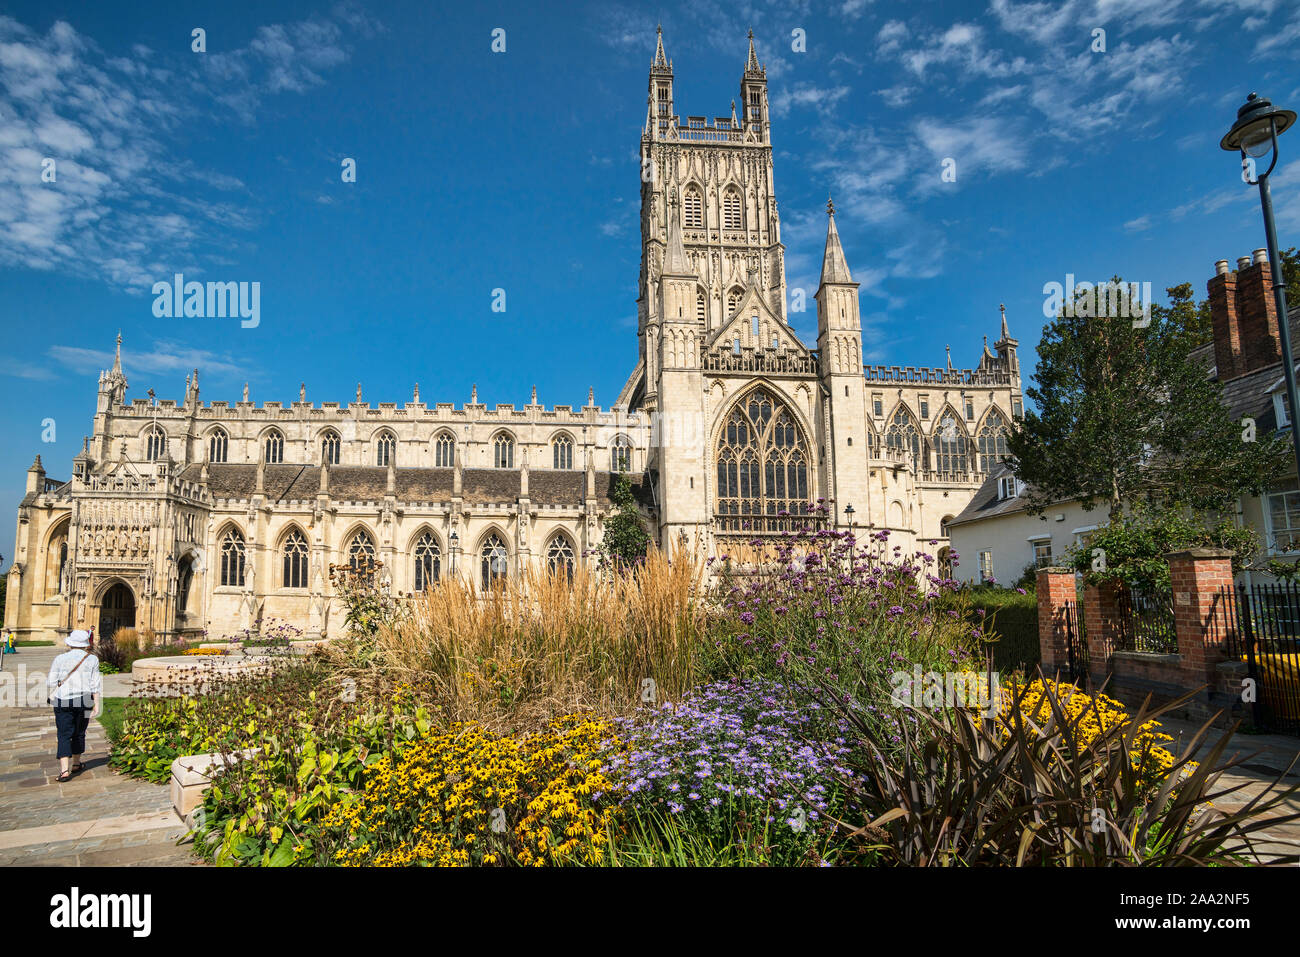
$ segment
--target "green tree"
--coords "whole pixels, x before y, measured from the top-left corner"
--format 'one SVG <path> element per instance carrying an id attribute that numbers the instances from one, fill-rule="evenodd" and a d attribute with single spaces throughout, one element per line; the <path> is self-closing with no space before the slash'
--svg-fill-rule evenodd
<path id="1" fill-rule="evenodd" d="M 1229 419 L 1218 384 L 1207 379 L 1205 367 L 1188 361 L 1190 337 L 1186 334 L 1190 297 L 1170 309 L 1152 310 L 1149 325 L 1137 329 L 1131 319 L 1093 316 L 1099 310 L 1081 291 L 1070 316 L 1064 308 L 1044 329 L 1034 384 L 1025 393 L 1038 406 L 1015 425 L 1007 443 L 1016 475 L 1028 484 L 1028 506 L 1037 513 L 1058 500 L 1079 500 L 1087 510 L 1106 504 L 1112 523 L 1119 520 L 1123 503 L 1143 500 L 1164 506 L 1187 505 L 1201 511 L 1225 508 L 1243 493 L 1259 494 L 1271 478 L 1284 472 L 1288 451 L 1284 438 L 1260 432 L 1247 442 L 1243 425 Z M 1141 309 L 1133 303 L 1130 316 Z"/>
<path id="2" fill-rule="evenodd" d="M 1230 518 L 1195 515 L 1184 509 L 1156 509 L 1139 504 L 1129 513 L 1094 532 L 1087 543 L 1070 550 L 1066 561 L 1083 574 L 1090 584 L 1115 579 L 1142 590 L 1168 592 L 1171 586 L 1167 555 L 1172 551 L 1196 547 L 1214 547 L 1232 550 L 1234 572 L 1250 566 L 1259 554 L 1260 547 L 1254 529 L 1237 526 Z M 1094 552 L 1100 548 L 1105 554 L 1105 571 L 1094 570 Z"/>
<path id="3" fill-rule="evenodd" d="M 605 523 L 603 539 L 599 547 L 603 562 L 618 567 L 639 562 L 646 554 L 650 539 L 642 521 L 630 481 L 626 475 L 619 475 L 612 494 L 612 499 L 617 511 Z"/>
<path id="4" fill-rule="evenodd" d="M 1280 252 L 1281 264 L 1288 310 L 1294 310 L 1300 306 L 1300 253 L 1295 246 Z"/>
<path id="5" fill-rule="evenodd" d="M 1173 323 L 1173 333 L 1184 338 L 1189 349 L 1211 342 L 1213 338 L 1211 311 L 1208 298 L 1196 303 L 1192 283 L 1183 283 L 1166 289 L 1169 300 L 1169 306 L 1152 305 L 1152 317 Z"/>

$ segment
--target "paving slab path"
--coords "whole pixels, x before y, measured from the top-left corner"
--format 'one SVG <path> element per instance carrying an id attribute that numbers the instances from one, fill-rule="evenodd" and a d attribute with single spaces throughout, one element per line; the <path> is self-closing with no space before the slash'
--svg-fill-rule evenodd
<path id="1" fill-rule="evenodd" d="M 1216 792 L 1238 786 L 1242 789 L 1213 803 L 1226 812 L 1238 811 L 1282 775 L 1278 790 L 1300 785 L 1300 737 L 1277 734 L 1237 734 L 1233 736 L 1225 749 L 1223 760 L 1238 759 L 1240 764 L 1223 773 L 1215 787 Z M 1264 828 L 1253 836 L 1265 862 L 1278 855 L 1300 853 L 1300 820 Z M 1192 740 L 1201 726 L 1194 722 L 1163 716 L 1158 719 L 1162 730 L 1174 738 L 1167 749 L 1180 756 L 1187 742 Z M 1218 741 L 1223 731 L 1212 727 L 1192 757 L 1202 760 Z M 1267 817 L 1300 812 L 1300 792 L 1290 798 Z"/>
<path id="2" fill-rule="evenodd" d="M 188 830 L 173 810 L 168 787 L 124 777 L 107 766 L 109 747 L 103 727 L 94 719 L 88 727 L 84 770 L 65 783 L 57 782 L 56 734 L 51 707 L 0 706 L 0 866 L 186 866 L 199 863 L 188 843 L 178 845 Z M 18 655 L 5 657 L 5 672 L 15 673 L 20 663 L 30 671 L 43 670 L 64 648 L 23 648 Z M 129 694 L 128 676 L 105 676 L 108 696 Z"/>

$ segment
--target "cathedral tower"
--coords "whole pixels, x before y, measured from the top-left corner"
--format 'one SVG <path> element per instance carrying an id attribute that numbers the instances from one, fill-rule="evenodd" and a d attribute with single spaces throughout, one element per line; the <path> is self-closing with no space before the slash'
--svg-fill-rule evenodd
<path id="1" fill-rule="evenodd" d="M 675 112 L 672 63 L 666 56 L 660 31 L 649 77 L 646 120 L 642 138 L 641 203 L 642 251 L 638 303 L 638 328 L 644 373 L 631 405 L 658 409 L 659 368 L 657 364 L 658 338 L 662 333 L 659 289 L 667 254 L 670 199 L 677 194 L 687 272 L 696 281 L 690 313 L 704 334 L 714 335 L 737 314 L 751 286 L 776 322 L 786 323 L 784 254 L 775 199 L 766 72 L 757 57 L 751 31 L 748 56 L 740 85 L 740 115 L 733 100 L 729 116 L 678 116 Z"/>

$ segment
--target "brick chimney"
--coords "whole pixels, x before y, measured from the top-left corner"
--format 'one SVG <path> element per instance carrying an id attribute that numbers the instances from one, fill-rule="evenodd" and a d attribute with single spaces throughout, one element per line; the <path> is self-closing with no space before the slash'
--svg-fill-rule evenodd
<path id="1" fill-rule="evenodd" d="M 1223 383 L 1237 377 L 1241 350 L 1237 312 L 1236 275 L 1230 269 L 1227 260 L 1221 260 L 1216 263 L 1216 275 L 1208 282 L 1207 289 L 1211 312 L 1213 336 L 1218 380 Z"/>
<path id="2" fill-rule="evenodd" d="M 1230 272 L 1226 259 L 1216 263 L 1216 274 L 1207 285 L 1211 312 L 1218 380 L 1224 382 L 1281 362 L 1282 358 L 1278 320 L 1266 250 L 1257 248 L 1252 257 L 1240 257 L 1236 274 Z"/>

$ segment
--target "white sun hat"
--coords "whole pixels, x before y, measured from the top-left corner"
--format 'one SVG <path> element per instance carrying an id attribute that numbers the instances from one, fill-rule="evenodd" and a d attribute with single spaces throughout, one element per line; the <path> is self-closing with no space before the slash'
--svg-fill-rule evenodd
<path id="1" fill-rule="evenodd" d="M 66 646 L 70 648 L 88 648 L 90 641 L 90 635 L 88 631 L 82 630 L 73 630 L 67 637 L 65 641 Z"/>

